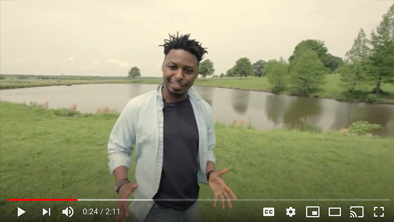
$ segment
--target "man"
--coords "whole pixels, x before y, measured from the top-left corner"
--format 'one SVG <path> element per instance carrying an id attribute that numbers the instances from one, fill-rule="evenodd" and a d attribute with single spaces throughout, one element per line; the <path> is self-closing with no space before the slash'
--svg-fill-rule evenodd
<path id="1" fill-rule="evenodd" d="M 189 35 L 170 36 L 169 40 L 165 40 L 164 50 L 165 57 L 162 65 L 163 81 L 157 89 L 131 99 L 123 110 L 113 128 L 108 143 L 109 167 L 116 180 L 115 190 L 118 194 L 118 199 L 127 199 L 132 192 L 136 200 L 130 205 L 130 209 L 133 213 L 135 222 L 152 222 L 156 221 L 165 222 L 182 221 L 189 222 L 199 222 L 201 218 L 198 205 L 199 189 L 198 183 L 208 183 L 214 194 L 214 207 L 216 206 L 218 199 L 222 199 L 222 208 L 225 209 L 225 199 L 228 203 L 228 207 L 232 208 L 231 199 L 237 200 L 237 198 L 221 177 L 228 170 L 215 171 L 215 158 L 213 151 L 216 141 L 212 111 L 210 106 L 191 88 L 199 73 L 199 63 L 207 52 L 198 41 L 189 39 Z M 128 179 L 128 170 L 131 164 L 131 156 L 134 144 L 136 145 L 135 156 L 136 163 L 135 182 Z M 127 201 L 118 201 L 120 212 L 117 216 L 117 221 L 125 221 L 129 213 Z"/>

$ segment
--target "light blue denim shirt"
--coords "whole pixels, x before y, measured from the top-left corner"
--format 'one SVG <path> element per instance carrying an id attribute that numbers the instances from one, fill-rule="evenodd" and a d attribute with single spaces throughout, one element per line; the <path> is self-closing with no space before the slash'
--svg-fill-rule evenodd
<path id="1" fill-rule="evenodd" d="M 144 221 L 154 203 L 152 199 L 157 192 L 159 187 L 163 163 L 163 127 L 164 123 L 163 112 L 164 102 L 163 104 L 162 91 L 163 83 L 161 83 L 157 89 L 133 98 L 128 102 L 115 124 L 110 135 L 108 144 L 109 166 L 111 175 L 116 167 L 123 166 L 130 168 L 132 160 L 131 155 L 134 150 L 132 146 L 136 145 L 135 154 L 136 167 L 135 176 L 135 182 L 139 185 L 133 194 L 135 199 L 149 199 L 149 201 L 135 201 L 130 204 L 130 209 L 139 221 Z M 195 90 L 191 88 L 188 93 L 194 112 L 198 128 L 199 136 L 199 148 L 198 161 L 199 165 L 198 178 L 199 183 L 208 183 L 205 175 L 206 167 L 208 161 L 216 162 L 213 152 L 216 142 L 212 110 L 209 104 L 201 98 Z"/>

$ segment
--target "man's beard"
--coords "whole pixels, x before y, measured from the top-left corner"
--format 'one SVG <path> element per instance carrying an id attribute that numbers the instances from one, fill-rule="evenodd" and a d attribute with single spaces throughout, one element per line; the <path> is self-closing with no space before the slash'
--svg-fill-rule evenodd
<path id="1" fill-rule="evenodd" d="M 162 90 L 166 90 L 169 95 L 170 96 L 176 99 L 178 99 L 185 95 L 186 93 L 187 95 L 187 91 L 185 92 L 179 92 L 170 90 L 171 86 L 170 87 L 171 83 L 169 79 L 168 81 L 165 81 L 164 88 L 163 86 Z"/>
<path id="2" fill-rule="evenodd" d="M 179 98 L 183 96 L 188 92 L 186 91 L 187 92 L 183 92 L 171 91 L 171 90 L 167 88 L 166 90 L 167 90 L 170 95 L 171 96 L 175 98 Z"/>
<path id="3" fill-rule="evenodd" d="M 166 79 L 165 83 L 166 87 L 165 87 L 170 96 L 172 96 L 174 98 L 179 98 L 185 95 L 186 94 L 187 94 L 188 89 L 185 89 L 187 90 L 183 92 L 174 90 L 174 88 L 173 90 L 171 86 L 172 82 L 171 84 L 171 79 Z M 185 87 L 188 87 L 182 82 L 174 81 L 178 83 L 179 83 Z"/>

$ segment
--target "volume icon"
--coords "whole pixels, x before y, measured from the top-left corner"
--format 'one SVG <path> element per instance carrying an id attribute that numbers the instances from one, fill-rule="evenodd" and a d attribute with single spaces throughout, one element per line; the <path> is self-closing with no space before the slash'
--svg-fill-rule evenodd
<path id="1" fill-rule="evenodd" d="M 67 209 L 62 210 L 62 214 L 66 215 L 68 217 L 72 217 L 74 212 L 73 208 L 70 206 L 66 208 Z"/>

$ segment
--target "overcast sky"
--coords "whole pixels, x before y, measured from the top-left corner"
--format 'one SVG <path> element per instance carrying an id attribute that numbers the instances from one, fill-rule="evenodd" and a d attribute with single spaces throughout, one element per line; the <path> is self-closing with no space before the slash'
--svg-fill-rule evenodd
<path id="1" fill-rule="evenodd" d="M 178 0 L 1 0 L 1 43 L 0 47 L 1 57 L 0 70 L 2 74 L 38 74 L 59 75 L 63 73 L 67 75 L 108 75 L 119 76 L 126 75 L 131 66 L 139 66 L 143 76 L 162 76 L 160 67 L 164 57 L 163 48 L 159 46 L 170 33 L 190 33 L 192 37 L 203 43 L 209 53 L 205 58 L 213 60 L 217 74 L 224 73 L 241 57 L 248 57 L 254 62 L 258 60 L 278 59 L 282 56 L 286 59 L 291 55 L 297 43 L 305 39 L 319 39 L 325 41 L 330 53 L 342 57 L 350 48 L 360 28 L 364 28 L 368 35 L 379 23 L 383 15 L 394 1 L 389 0 Z"/>

